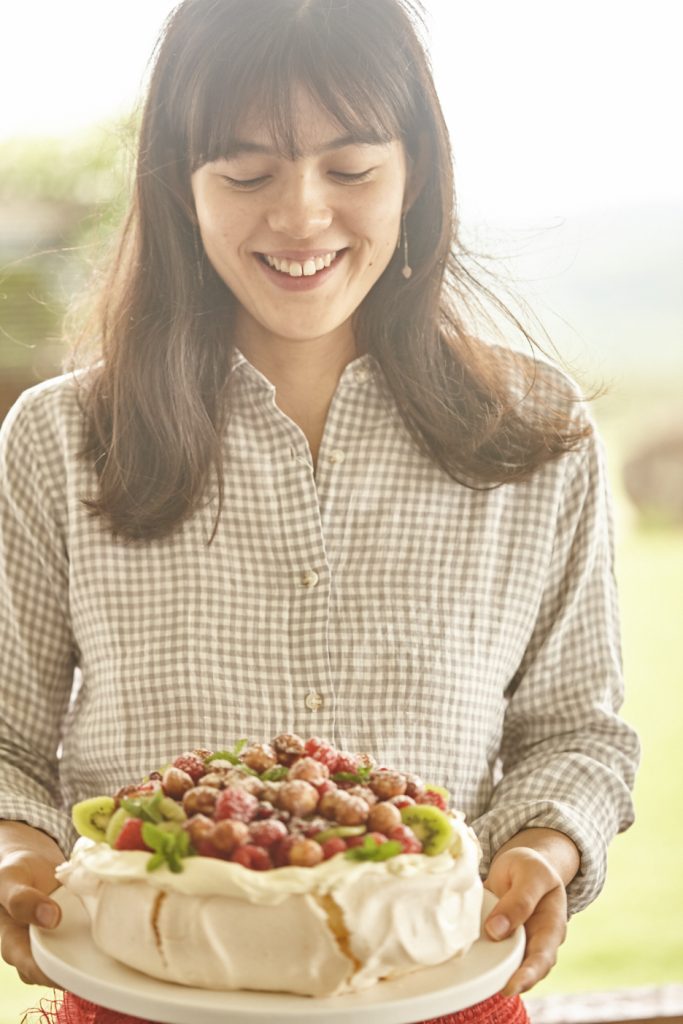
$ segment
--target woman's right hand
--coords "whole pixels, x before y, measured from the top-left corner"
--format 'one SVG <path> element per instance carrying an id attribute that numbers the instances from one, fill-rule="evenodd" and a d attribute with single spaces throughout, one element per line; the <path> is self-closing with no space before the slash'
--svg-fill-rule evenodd
<path id="1" fill-rule="evenodd" d="M 46 928 L 55 928 L 61 919 L 60 906 L 48 896 L 59 886 L 54 874 L 54 868 L 65 860 L 57 843 L 45 833 L 24 823 L 4 820 L 0 822 L 0 951 L 3 959 L 17 970 L 24 983 L 58 987 L 38 967 L 32 956 L 29 937 L 29 925 L 33 924 Z"/>

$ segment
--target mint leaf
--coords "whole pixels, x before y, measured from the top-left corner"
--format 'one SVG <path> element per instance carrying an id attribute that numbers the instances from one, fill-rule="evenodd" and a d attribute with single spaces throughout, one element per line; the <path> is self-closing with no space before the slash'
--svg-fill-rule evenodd
<path id="1" fill-rule="evenodd" d="M 122 798 L 121 804 L 131 817 L 139 818 L 145 822 L 158 823 L 163 820 L 163 816 L 160 805 L 164 797 L 163 789 L 158 788 L 151 797 L 146 797 Z"/>
<path id="2" fill-rule="evenodd" d="M 359 784 L 366 784 L 372 771 L 371 766 L 361 766 L 356 773 L 346 772 L 340 772 L 332 774 L 331 778 L 335 781 L 353 782 Z"/>
<path id="3" fill-rule="evenodd" d="M 288 768 L 283 765 L 275 765 L 263 772 L 260 777 L 262 781 L 279 781 L 288 776 Z"/>
<path id="4" fill-rule="evenodd" d="M 190 855 L 190 841 L 188 833 L 183 830 L 176 832 L 165 831 L 146 821 L 142 829 L 142 837 L 145 843 L 155 851 L 148 861 L 146 867 L 147 871 L 152 871 L 166 863 L 172 872 L 177 873 L 183 871 L 182 859 Z"/>

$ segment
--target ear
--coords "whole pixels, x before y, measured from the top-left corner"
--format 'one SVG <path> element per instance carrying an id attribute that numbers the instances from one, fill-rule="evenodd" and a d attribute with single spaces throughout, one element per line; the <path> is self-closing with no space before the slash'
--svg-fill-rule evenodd
<path id="1" fill-rule="evenodd" d="M 429 150 L 426 133 L 422 132 L 418 137 L 418 147 L 416 156 L 406 152 L 407 169 L 406 184 L 404 195 L 403 212 L 408 212 L 420 194 L 425 185 L 427 178 L 428 154 Z"/>

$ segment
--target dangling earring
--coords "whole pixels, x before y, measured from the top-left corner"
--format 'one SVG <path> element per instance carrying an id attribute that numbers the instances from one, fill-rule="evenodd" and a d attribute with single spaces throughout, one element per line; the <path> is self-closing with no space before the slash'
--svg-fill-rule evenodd
<path id="1" fill-rule="evenodd" d="M 408 243 L 407 234 L 405 212 L 402 216 L 402 226 L 403 248 L 404 265 L 402 269 L 402 275 L 407 281 L 412 275 L 412 269 L 408 262 Z"/>
<path id="2" fill-rule="evenodd" d="M 195 260 L 199 279 L 200 287 L 204 287 L 203 251 L 203 246 L 198 226 L 195 232 L 193 230 L 193 241 L 195 253 Z"/>

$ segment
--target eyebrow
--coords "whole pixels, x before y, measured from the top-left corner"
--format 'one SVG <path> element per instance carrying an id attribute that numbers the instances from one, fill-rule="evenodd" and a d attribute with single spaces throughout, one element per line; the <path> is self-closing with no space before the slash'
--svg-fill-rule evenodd
<path id="1" fill-rule="evenodd" d="M 369 133 L 365 135 L 348 134 L 329 141 L 309 151 L 308 155 L 318 155 L 354 145 L 359 146 L 368 145 L 373 146 L 388 145 L 390 140 L 386 140 L 373 133 Z M 245 153 L 254 153 L 275 156 L 279 155 L 278 151 L 271 146 L 246 140 L 234 139 L 221 156 L 224 159 L 230 159 Z"/>

